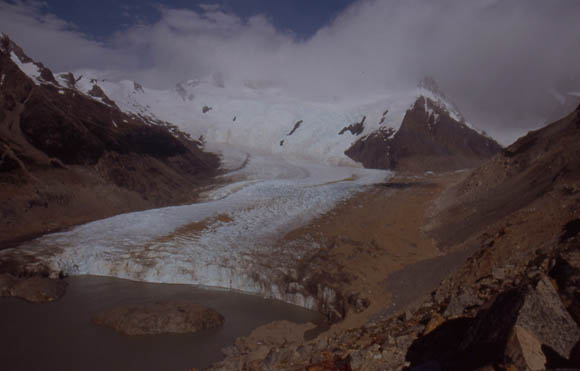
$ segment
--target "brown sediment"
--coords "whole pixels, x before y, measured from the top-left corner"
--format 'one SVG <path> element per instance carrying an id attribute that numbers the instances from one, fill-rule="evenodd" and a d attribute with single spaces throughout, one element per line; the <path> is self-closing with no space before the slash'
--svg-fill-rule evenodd
<path id="1" fill-rule="evenodd" d="M 306 241 L 315 241 L 328 253 L 318 268 L 323 275 L 348 277 L 343 281 L 327 282 L 337 291 L 347 298 L 352 297 L 359 298 L 367 308 L 346 308 L 351 311 L 336 328 L 343 328 L 360 324 L 389 304 L 391 295 L 385 287 L 385 280 L 390 274 L 415 263 L 441 255 L 434 240 L 423 231 L 426 220 L 426 211 L 434 200 L 450 185 L 461 179 L 464 175 L 455 173 L 442 176 L 402 178 L 394 178 L 387 183 L 374 186 L 369 190 L 344 201 L 332 210 L 304 226 L 291 231 L 284 236 L 283 243 Z"/>
<path id="2" fill-rule="evenodd" d="M 191 223 L 183 226 L 177 229 L 173 232 L 169 234 L 154 239 L 147 244 L 145 248 L 157 245 L 156 244 L 173 241 L 176 237 L 180 237 L 193 238 L 197 237 L 205 230 L 209 229 L 213 225 L 218 222 L 223 223 L 228 223 L 234 221 L 228 214 L 221 213 L 213 217 L 204 219 L 200 221 Z"/>

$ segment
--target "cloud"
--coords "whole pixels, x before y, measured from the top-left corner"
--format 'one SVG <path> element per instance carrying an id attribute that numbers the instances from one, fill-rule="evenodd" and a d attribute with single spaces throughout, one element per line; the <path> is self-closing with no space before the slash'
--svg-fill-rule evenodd
<path id="1" fill-rule="evenodd" d="M 200 13 L 191 10 L 160 8 L 161 20 L 153 25 L 138 25 L 115 36 L 113 43 L 115 49 L 128 51 L 131 55 L 138 55 L 143 62 L 142 67 L 148 71 L 153 70 L 157 73 L 143 76 L 147 83 L 161 87 L 194 77 L 203 77 L 218 73 L 224 75 L 228 80 L 271 79 L 274 75 L 275 64 L 279 52 L 294 44 L 294 40 L 290 36 L 279 33 L 263 15 L 257 15 L 244 20 L 232 14 L 225 13 L 219 10 L 210 10 Z"/>
<path id="2" fill-rule="evenodd" d="M 122 70 L 127 70 L 135 65 L 135 57 L 110 48 L 99 42 L 91 40 L 77 30 L 75 25 L 65 21 L 49 13 L 44 12 L 46 6 L 44 2 L 38 1 L 24 1 L 0 2 L 0 31 L 5 32 L 20 45 L 24 48 L 26 53 L 32 58 L 45 64 L 58 71 L 67 71 L 76 69 L 82 66 L 88 68 L 118 70 L 118 75 L 122 75 Z"/>
<path id="3" fill-rule="evenodd" d="M 361 0 L 348 8 L 331 23 L 306 40 L 296 40 L 293 35 L 276 29 L 265 15 L 242 18 L 210 3 L 200 7 L 198 11 L 159 7 L 160 19 L 153 24 L 140 23 L 118 33 L 106 44 L 96 42 L 75 30 L 74 26 L 42 11 L 42 4 L 35 2 L 0 3 L 0 25 L 35 58 L 58 70 L 89 68 L 104 70 L 111 76 L 135 79 L 154 87 L 168 87 L 182 80 L 213 75 L 223 76 L 227 83 L 236 83 L 249 80 L 279 84 L 303 99 L 363 100 L 377 93 L 413 86 L 425 75 L 433 75 L 447 93 L 459 106 L 470 121 L 506 142 L 562 112 L 573 99 L 567 92 L 580 90 L 580 23 L 576 20 L 580 11 L 580 2 L 573 0 L 491 0 L 472 2 L 456 0 Z"/>

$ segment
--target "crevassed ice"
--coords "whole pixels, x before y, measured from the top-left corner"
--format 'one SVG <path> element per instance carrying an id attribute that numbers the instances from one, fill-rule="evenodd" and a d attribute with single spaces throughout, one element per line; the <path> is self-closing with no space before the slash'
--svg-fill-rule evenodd
<path id="1" fill-rule="evenodd" d="M 390 173 L 384 171 L 322 165 L 270 156 L 266 157 L 253 155 L 243 169 L 227 174 L 235 181 L 205 195 L 205 201 L 192 205 L 164 208 L 120 215 L 80 226 L 68 231 L 47 235 L 18 248 L 18 252 L 33 255 L 40 258 L 53 269 L 72 275 L 83 274 L 104 275 L 152 282 L 185 283 L 241 290 L 275 297 L 310 307 L 315 306 L 311 298 L 288 298 L 275 287 L 263 284 L 293 269 L 293 263 L 315 245 L 294 249 L 280 249 L 276 242 L 285 232 L 297 227 L 330 210 L 340 201 L 363 189 L 367 185 L 383 182 Z M 8 249 L 0 254 L 11 254 Z"/>

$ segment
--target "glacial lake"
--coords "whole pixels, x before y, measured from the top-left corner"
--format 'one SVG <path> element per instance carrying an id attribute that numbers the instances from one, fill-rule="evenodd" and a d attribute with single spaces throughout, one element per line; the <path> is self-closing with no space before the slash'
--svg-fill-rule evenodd
<path id="1" fill-rule="evenodd" d="M 247 335 L 256 327 L 278 319 L 301 323 L 322 321 L 322 316 L 315 312 L 274 300 L 229 291 L 205 289 L 187 285 L 146 283 L 99 276 L 74 276 L 66 279 L 69 284 L 65 296 L 56 302 L 47 304 L 32 304 L 16 298 L 0 298 L 0 356 L 2 368 L 8 370 L 187 370 L 194 367 L 202 369 L 223 358 L 221 349 L 232 344 L 236 337 Z M 223 327 L 194 334 L 138 336 L 129 337 L 117 333 L 113 330 L 92 324 L 91 318 L 94 314 L 117 305 L 150 303 L 165 300 L 190 300 L 212 308 L 224 315 L 226 321 Z"/>

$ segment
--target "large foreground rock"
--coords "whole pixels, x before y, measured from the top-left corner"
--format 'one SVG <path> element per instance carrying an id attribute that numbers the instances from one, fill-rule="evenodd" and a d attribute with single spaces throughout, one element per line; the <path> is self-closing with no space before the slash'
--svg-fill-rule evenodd
<path id="1" fill-rule="evenodd" d="M 147 335 L 167 333 L 194 333 L 203 330 L 215 328 L 221 326 L 225 321 L 224 317 L 216 311 L 198 304 L 187 302 L 161 302 L 152 304 L 119 306 L 103 312 L 95 316 L 93 319 L 94 324 L 110 327 L 121 333 L 128 335 Z"/>
<path id="2" fill-rule="evenodd" d="M 569 358 L 571 350 L 580 338 L 580 329 L 561 301 L 549 277 L 543 276 L 534 287 L 528 286 L 509 291 L 499 296 L 492 306 L 489 311 L 483 311 L 477 318 L 462 345 L 463 349 L 473 349 L 479 347 L 489 347 L 489 349 L 504 345 L 514 333 L 520 338 L 535 338 L 544 348 L 548 347 L 564 358 Z M 525 330 L 526 334 L 522 336 L 522 332 L 519 328 Z"/>
<path id="3" fill-rule="evenodd" d="M 499 295 L 488 305 L 481 306 L 476 318 L 463 317 L 450 320 L 415 341 L 409 349 L 407 356 L 413 367 L 417 367 L 432 363 L 440 365 L 442 369 L 459 370 L 476 369 L 493 365 L 511 365 L 520 370 L 540 370 L 560 365 L 569 365 L 574 353 L 573 349 L 580 339 L 580 329 L 563 304 L 551 280 L 542 274 L 536 282 L 522 285 L 505 291 Z"/>

